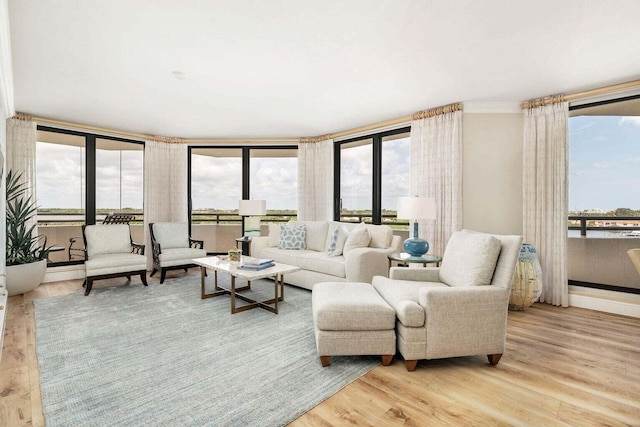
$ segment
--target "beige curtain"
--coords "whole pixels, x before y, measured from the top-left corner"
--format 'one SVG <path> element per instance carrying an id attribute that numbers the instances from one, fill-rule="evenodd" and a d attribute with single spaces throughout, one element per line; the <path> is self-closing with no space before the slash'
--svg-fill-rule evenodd
<path id="1" fill-rule="evenodd" d="M 152 261 L 151 244 L 148 224 L 156 222 L 186 222 L 188 218 L 187 187 L 187 144 L 171 143 L 153 140 L 145 140 L 144 169 L 144 222 L 145 248 L 148 269 L 152 269 Z"/>
<path id="2" fill-rule="evenodd" d="M 25 197 L 32 197 L 32 199 L 37 201 L 36 186 L 36 144 L 37 126 L 34 121 L 14 118 L 9 118 L 6 122 L 7 141 L 6 154 L 6 172 L 13 171 L 14 175 L 18 173 L 22 173 L 20 182 L 24 183 L 26 188 Z M 35 215 L 28 225 L 33 223 L 37 223 L 37 219 Z M 37 226 L 34 230 L 34 235 L 37 235 Z"/>
<path id="3" fill-rule="evenodd" d="M 328 139 L 317 142 L 303 142 L 298 145 L 298 209 L 297 216 L 299 220 L 333 220 L 333 139 Z"/>
<path id="4" fill-rule="evenodd" d="M 546 302 L 558 306 L 568 307 L 567 248 L 568 188 L 568 103 L 562 102 L 524 110 L 524 193 L 523 216 L 525 242 L 532 244 L 536 247 L 543 274 L 542 292 L 539 302 Z"/>
<path id="5" fill-rule="evenodd" d="M 411 196 L 435 197 L 436 203 L 436 220 L 419 220 L 419 236 L 430 243 L 429 254 L 441 256 L 452 233 L 461 229 L 462 225 L 462 110 L 426 118 L 411 121 L 411 142 L 410 163 L 411 175 L 410 182 Z"/>

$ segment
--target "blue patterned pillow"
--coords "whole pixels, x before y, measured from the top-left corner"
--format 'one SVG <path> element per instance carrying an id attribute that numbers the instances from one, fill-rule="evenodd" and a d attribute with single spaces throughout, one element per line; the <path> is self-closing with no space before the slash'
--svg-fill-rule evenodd
<path id="1" fill-rule="evenodd" d="M 280 241 L 278 247 L 279 249 L 292 250 L 301 250 L 306 249 L 306 225 L 298 225 L 293 227 L 287 226 L 281 226 Z"/>
<path id="2" fill-rule="evenodd" d="M 343 254 L 343 248 L 348 236 L 348 232 L 342 226 L 338 226 L 333 230 L 326 252 L 329 257 L 339 256 Z"/>

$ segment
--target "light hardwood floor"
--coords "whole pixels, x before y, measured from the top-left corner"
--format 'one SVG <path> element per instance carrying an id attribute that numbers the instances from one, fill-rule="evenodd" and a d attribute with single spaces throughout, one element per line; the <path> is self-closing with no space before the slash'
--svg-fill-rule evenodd
<path id="1" fill-rule="evenodd" d="M 596 426 L 640 425 L 640 319 L 614 315 L 576 308 L 563 309 L 542 304 L 536 304 L 526 312 L 509 312 L 507 349 L 499 364 L 492 368 L 484 356 L 425 361 L 420 361 L 416 372 L 407 372 L 400 357 L 396 357 L 390 367 L 379 366 L 290 424 L 295 427 L 310 426 L 357 426 L 506 425 L 550 426 L 555 425 Z M 0 427 L 44 426 L 38 369 L 35 352 L 35 329 L 32 300 L 82 291 L 81 280 L 42 284 L 35 292 L 9 298 L 3 354 L 0 366 Z M 183 273 L 170 271 L 169 278 Z M 94 289 L 106 285 L 97 282 Z M 113 279 L 115 285 L 124 279 Z M 197 274 L 196 268 L 188 274 Z M 151 278 L 150 286 L 157 281 Z"/>

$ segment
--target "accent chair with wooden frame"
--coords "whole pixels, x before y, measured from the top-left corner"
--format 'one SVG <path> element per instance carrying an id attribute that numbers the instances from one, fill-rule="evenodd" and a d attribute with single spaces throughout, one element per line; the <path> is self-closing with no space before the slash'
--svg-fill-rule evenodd
<path id="1" fill-rule="evenodd" d="M 153 265 L 153 269 L 150 276 L 153 276 L 157 271 L 161 272 L 160 284 L 164 282 L 167 270 L 175 269 L 184 269 L 186 273 L 188 268 L 198 266 L 191 261 L 197 258 L 206 257 L 206 252 L 203 240 L 195 240 L 190 237 L 188 230 L 188 224 L 185 222 L 160 222 L 149 224 L 150 235 L 152 245 Z"/>
<path id="2" fill-rule="evenodd" d="M 77 257 L 82 259 L 86 259 L 85 252 L 85 247 L 74 246 L 77 242 L 78 244 L 84 239 L 80 236 L 76 236 L 69 238 L 68 258 L 70 262 Z M 102 223 L 103 224 L 128 224 L 134 219 L 134 215 L 128 214 L 107 214 Z"/>
<path id="3" fill-rule="evenodd" d="M 86 285 L 85 296 L 89 294 L 95 280 L 105 279 L 125 276 L 130 280 L 132 275 L 139 275 L 143 284 L 147 287 L 146 274 L 146 267 L 147 261 L 144 255 L 144 245 L 132 242 L 129 225 L 125 224 L 102 225 L 86 225 L 82 227 L 84 244 L 86 249 L 85 254 Z"/>

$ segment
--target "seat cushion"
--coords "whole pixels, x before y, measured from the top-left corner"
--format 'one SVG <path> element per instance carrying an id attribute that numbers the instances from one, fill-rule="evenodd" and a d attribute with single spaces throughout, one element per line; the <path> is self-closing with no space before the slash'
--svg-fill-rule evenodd
<path id="1" fill-rule="evenodd" d="M 297 266 L 305 270 L 318 272 L 342 278 L 346 278 L 345 262 L 345 258 L 342 256 L 331 257 L 324 252 L 320 252 L 308 250 L 302 250 L 294 251 L 268 247 L 262 249 L 258 255 L 262 258 L 269 258 L 273 259 L 277 262 Z"/>
<path id="2" fill-rule="evenodd" d="M 188 224 L 185 222 L 159 222 L 153 224 L 154 235 L 155 239 L 160 245 L 163 252 L 167 249 L 178 248 L 189 248 L 189 241 Z"/>
<path id="3" fill-rule="evenodd" d="M 142 255 L 127 253 L 115 253 L 111 254 L 101 254 L 95 255 L 85 262 L 86 276 L 94 276 L 110 274 L 122 273 L 130 271 L 146 270 L 146 257 Z M 109 225 L 105 227 L 111 227 L 114 225 Z"/>
<path id="4" fill-rule="evenodd" d="M 452 287 L 489 285 L 491 281 L 501 249 L 501 241 L 495 237 L 484 233 L 468 232 L 454 232 L 449 241 L 444 253 L 439 275 L 442 282 Z"/>
<path id="5" fill-rule="evenodd" d="M 375 276 L 372 283 L 374 288 L 389 305 L 394 308 L 399 321 L 405 326 L 418 327 L 423 326 L 425 322 L 425 316 L 424 309 L 419 303 L 419 290 L 426 287 L 448 287 L 444 284 L 439 282 L 427 282 L 403 280 L 395 280 L 380 276 Z"/>
<path id="6" fill-rule="evenodd" d="M 206 250 L 193 248 L 173 248 L 171 249 L 163 249 L 161 254 L 158 256 L 161 267 L 168 267 L 186 264 L 191 264 L 193 259 L 196 258 L 206 257 Z"/>
<path id="7" fill-rule="evenodd" d="M 131 241 L 129 225 L 125 224 L 100 224 L 98 225 L 89 225 L 85 227 L 84 232 L 87 244 L 87 254 L 90 259 L 97 255 L 103 254 L 122 253 L 126 254 L 131 252 Z"/>
<path id="8" fill-rule="evenodd" d="M 315 326 L 318 330 L 335 331 L 393 330 L 395 326 L 395 312 L 380 296 L 370 284 L 361 282 L 324 282 L 314 285 L 312 293 L 312 306 Z"/>

